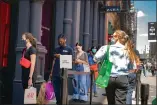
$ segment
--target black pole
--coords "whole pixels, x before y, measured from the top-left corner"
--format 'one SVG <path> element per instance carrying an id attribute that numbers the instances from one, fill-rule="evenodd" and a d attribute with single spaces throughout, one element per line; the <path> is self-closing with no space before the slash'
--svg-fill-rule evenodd
<path id="1" fill-rule="evenodd" d="M 136 74 L 136 105 L 140 104 L 139 103 L 139 83 L 138 78 L 138 74 Z"/>
<path id="2" fill-rule="evenodd" d="M 60 76 L 61 82 L 61 84 L 60 93 L 61 91 L 60 95 L 61 101 L 61 105 L 63 105 L 63 87 L 64 89 L 63 84 L 63 80 L 64 68 L 63 69 L 62 67 Z"/>
<path id="3" fill-rule="evenodd" d="M 61 102 L 62 100 L 61 105 L 67 105 L 68 103 L 68 95 L 67 82 L 67 77 L 68 79 L 67 71 L 68 73 L 67 69 L 62 68 L 61 71 L 61 81 L 62 79 L 61 86 Z"/>
<path id="4" fill-rule="evenodd" d="M 90 73 L 91 77 L 90 75 L 91 79 L 90 90 L 90 105 L 92 104 L 92 99 L 93 87 L 93 77 L 94 71 L 91 71 L 91 75 Z"/>
<path id="5" fill-rule="evenodd" d="M 149 84 L 141 84 L 141 105 L 148 105 L 149 93 Z"/>

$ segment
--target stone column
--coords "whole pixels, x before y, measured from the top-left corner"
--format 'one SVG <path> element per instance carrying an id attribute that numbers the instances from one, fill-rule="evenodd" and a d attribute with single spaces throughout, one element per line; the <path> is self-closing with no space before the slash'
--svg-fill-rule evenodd
<path id="1" fill-rule="evenodd" d="M 81 14 L 80 9 L 81 5 L 81 1 L 76 1 L 72 3 L 74 4 L 73 7 L 73 18 L 72 31 L 72 46 L 75 46 L 76 42 L 80 41 L 79 40 L 80 30 L 80 12 Z"/>
<path id="2" fill-rule="evenodd" d="M 71 39 L 72 35 L 72 9 L 73 1 L 71 0 L 65 0 L 64 9 L 64 13 L 63 28 L 63 32 L 67 37 L 67 44 L 70 45 L 71 43 L 72 37 Z"/>
<path id="3" fill-rule="evenodd" d="M 85 51 L 87 51 L 89 47 L 89 34 L 90 36 L 89 31 L 90 25 L 89 27 L 90 21 L 90 1 L 88 0 L 85 1 L 85 5 L 84 12 L 85 10 L 84 22 L 83 35 L 83 46 Z"/>
<path id="4" fill-rule="evenodd" d="M 37 78 L 36 83 L 40 83 L 43 82 L 44 78 L 44 74 L 45 60 L 45 55 L 47 52 L 46 48 L 43 45 L 42 47 L 41 41 L 41 37 L 42 33 L 41 29 L 42 21 L 42 8 L 44 1 L 45 0 L 32 0 L 30 5 L 31 5 L 30 25 L 30 32 L 35 36 L 33 37 L 37 38 L 37 51 L 38 51 L 37 53 L 36 68 L 35 67 L 37 74 Z"/>
<path id="5" fill-rule="evenodd" d="M 98 1 L 94 1 L 94 16 L 93 23 L 94 21 L 93 28 L 93 32 L 92 41 L 93 43 L 92 44 L 93 46 L 97 46 L 97 37 L 98 31 L 97 33 L 98 27 L 97 28 L 98 23 L 97 25 L 98 19 Z"/>
<path id="6" fill-rule="evenodd" d="M 18 13 L 19 18 L 18 23 L 18 28 L 17 26 L 18 30 L 17 44 L 16 51 L 16 61 L 15 76 L 13 84 L 13 104 L 17 105 L 18 104 L 23 104 L 23 99 L 24 95 L 23 92 L 23 88 L 21 84 L 21 78 L 22 72 L 21 74 L 22 70 L 21 67 L 19 63 L 19 61 L 22 56 L 22 51 L 25 46 L 22 40 L 21 41 L 22 37 L 22 33 L 27 32 L 29 32 L 29 28 L 30 12 L 30 4 L 29 0 L 19 0 L 19 15 Z"/>
<path id="7" fill-rule="evenodd" d="M 73 7 L 72 9 L 73 5 L 73 1 L 71 0 L 65 0 L 64 5 L 64 12 L 63 27 L 63 33 L 66 35 L 67 39 L 67 45 L 71 45 L 72 39 L 72 13 Z M 62 80 L 64 86 L 62 87 L 64 87 L 62 91 L 64 92 L 62 93 L 67 95 L 68 94 L 68 90 L 67 87 L 68 89 L 68 84 L 65 83 L 64 85 L 64 78 L 63 80 L 62 78 L 63 82 Z M 63 95 L 62 96 L 62 104 L 68 104 L 67 100 L 67 96 Z M 65 69 L 64 74 L 65 75 L 67 75 L 67 71 Z"/>
<path id="8" fill-rule="evenodd" d="M 98 41 L 98 45 L 101 46 L 103 45 L 104 35 L 104 22 L 105 18 L 104 13 L 99 11 L 99 30 L 100 34 L 97 36 L 99 37 Z"/>

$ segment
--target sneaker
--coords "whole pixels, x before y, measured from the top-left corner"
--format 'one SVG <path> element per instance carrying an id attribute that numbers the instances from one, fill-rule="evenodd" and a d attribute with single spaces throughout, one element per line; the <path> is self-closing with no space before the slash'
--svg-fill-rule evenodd
<path id="1" fill-rule="evenodd" d="M 94 94 L 94 97 L 98 97 L 98 95 L 96 91 Z"/>
<path id="2" fill-rule="evenodd" d="M 72 99 L 73 102 L 79 102 L 79 100 L 77 99 Z"/>
<path id="3" fill-rule="evenodd" d="M 87 101 L 81 100 L 80 99 L 80 103 L 87 103 Z"/>
<path id="4" fill-rule="evenodd" d="M 106 96 L 106 93 L 101 94 L 104 96 Z"/>

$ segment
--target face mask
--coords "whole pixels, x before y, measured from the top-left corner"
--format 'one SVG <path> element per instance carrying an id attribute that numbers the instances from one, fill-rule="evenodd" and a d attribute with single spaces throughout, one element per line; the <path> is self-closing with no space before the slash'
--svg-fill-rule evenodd
<path id="1" fill-rule="evenodd" d="M 27 43 L 27 41 L 25 40 L 23 40 L 26 45 Z"/>
<path id="2" fill-rule="evenodd" d="M 97 49 L 92 49 L 92 52 L 95 53 L 96 53 Z"/>
<path id="3" fill-rule="evenodd" d="M 111 44 L 115 44 L 116 42 L 114 38 L 111 39 Z"/>

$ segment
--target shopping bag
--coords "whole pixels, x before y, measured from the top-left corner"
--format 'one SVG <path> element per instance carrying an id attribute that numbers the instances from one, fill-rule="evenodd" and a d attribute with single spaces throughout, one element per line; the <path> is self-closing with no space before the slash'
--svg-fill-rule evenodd
<path id="1" fill-rule="evenodd" d="M 104 88 L 108 86 L 108 84 L 110 77 L 112 66 L 113 65 L 111 61 L 110 63 L 109 56 L 109 51 L 110 47 L 108 44 L 107 49 L 106 55 L 107 55 L 102 64 L 100 69 L 99 74 L 96 80 L 96 86 L 97 84 L 100 88 Z"/>
<path id="2" fill-rule="evenodd" d="M 37 96 L 37 93 L 36 95 L 37 91 L 36 88 L 32 87 L 31 87 L 27 89 L 25 89 L 24 96 L 24 104 L 36 104 L 37 102 L 37 98 L 36 100 Z"/>
<path id="3" fill-rule="evenodd" d="M 153 98 L 152 105 L 157 105 L 157 98 L 155 98 L 154 100 Z"/>
<path id="4" fill-rule="evenodd" d="M 98 71 L 98 64 L 92 64 L 94 65 L 90 65 L 90 70 L 97 71 Z"/>
<path id="5" fill-rule="evenodd" d="M 84 72 L 90 72 L 90 66 L 85 64 L 83 64 Z"/>
<path id="6" fill-rule="evenodd" d="M 49 81 L 46 83 L 46 87 L 45 96 L 47 100 L 51 100 L 55 98 L 55 94 L 53 84 L 52 85 L 51 81 Z"/>

